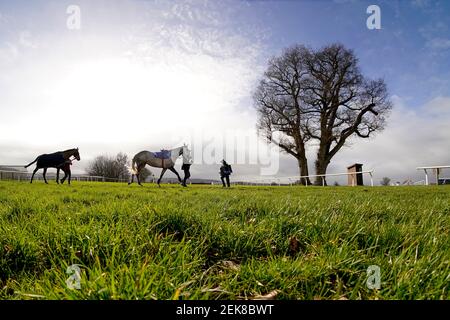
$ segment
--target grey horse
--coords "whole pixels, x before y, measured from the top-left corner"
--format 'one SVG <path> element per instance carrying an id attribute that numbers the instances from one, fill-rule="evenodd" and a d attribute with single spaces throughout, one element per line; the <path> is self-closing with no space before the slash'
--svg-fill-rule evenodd
<path id="1" fill-rule="evenodd" d="M 131 185 L 134 181 L 134 176 L 136 176 L 138 184 L 142 186 L 139 176 L 140 171 L 147 165 L 158 168 L 162 168 L 161 174 L 157 182 L 158 186 L 160 186 L 160 182 L 163 176 L 167 169 L 175 173 L 180 183 L 184 186 L 186 186 L 186 177 L 183 181 L 180 176 L 174 167 L 177 159 L 181 156 L 183 157 L 183 165 L 189 165 L 188 168 L 192 162 L 190 151 L 186 145 L 182 146 L 169 150 L 162 150 L 159 152 L 142 151 L 138 153 L 134 156 L 132 160 L 131 173 L 131 181 L 127 184 Z M 186 169 L 185 172 L 186 175 Z"/>

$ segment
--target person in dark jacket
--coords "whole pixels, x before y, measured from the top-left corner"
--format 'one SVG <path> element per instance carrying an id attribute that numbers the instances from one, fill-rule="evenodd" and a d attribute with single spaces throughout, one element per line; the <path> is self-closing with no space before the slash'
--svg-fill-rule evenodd
<path id="1" fill-rule="evenodd" d="M 220 168 L 220 174 L 221 180 L 223 184 L 223 187 L 227 187 L 226 186 L 230 187 L 230 181 L 229 177 L 233 171 L 232 170 L 231 165 L 230 165 L 224 160 L 222 160 L 222 165 Z M 226 179 L 226 184 L 225 182 Z"/>

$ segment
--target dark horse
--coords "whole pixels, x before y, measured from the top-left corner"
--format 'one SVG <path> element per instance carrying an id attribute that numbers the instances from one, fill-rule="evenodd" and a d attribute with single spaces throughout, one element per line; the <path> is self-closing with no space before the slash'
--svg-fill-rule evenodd
<path id="1" fill-rule="evenodd" d="M 57 183 L 59 176 L 59 170 L 66 165 L 67 161 L 71 161 L 69 160 L 73 155 L 77 161 L 81 160 L 80 159 L 79 151 L 77 147 L 76 149 L 70 149 L 63 151 L 56 152 L 51 154 L 43 154 L 38 156 L 34 161 L 24 167 L 26 168 L 36 162 L 36 167 L 33 172 L 30 183 L 32 183 L 35 174 L 39 169 L 43 168 L 43 175 L 45 183 L 48 183 L 46 179 L 46 173 L 48 168 L 57 168 L 58 172 Z M 62 169 L 66 174 L 67 176 L 66 170 Z M 65 179 L 65 176 L 62 181 L 62 183 Z M 70 172 L 70 165 L 69 170 Z"/>

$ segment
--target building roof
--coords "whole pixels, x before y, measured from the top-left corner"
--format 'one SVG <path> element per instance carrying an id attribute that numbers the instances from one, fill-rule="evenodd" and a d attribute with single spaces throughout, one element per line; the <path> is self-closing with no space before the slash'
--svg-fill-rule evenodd
<path id="1" fill-rule="evenodd" d="M 8 171 L 23 172 L 27 172 L 27 170 L 24 166 L 10 165 L 0 165 L 0 171 Z"/>
<path id="2" fill-rule="evenodd" d="M 352 167 L 358 166 L 362 166 L 363 164 L 356 163 L 354 164 L 353 164 L 347 167 L 347 169 L 354 168 Z"/>

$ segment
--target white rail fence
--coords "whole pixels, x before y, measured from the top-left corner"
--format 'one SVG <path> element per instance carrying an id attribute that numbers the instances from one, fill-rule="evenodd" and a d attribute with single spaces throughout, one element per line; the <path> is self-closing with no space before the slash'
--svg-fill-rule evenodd
<path id="1" fill-rule="evenodd" d="M 32 176 L 27 172 L 17 171 L 1 170 L 0 171 L 0 180 L 16 180 L 20 181 L 30 179 L 28 178 Z"/>
<path id="2" fill-rule="evenodd" d="M 0 180 L 10 180 L 25 181 L 29 181 L 31 178 L 32 172 L 16 171 L 4 170 L 0 170 Z M 123 179 L 109 178 L 101 176 L 77 175 L 72 174 L 71 181 L 84 181 L 107 182 L 128 182 L 128 179 Z M 47 180 L 56 180 L 56 173 L 48 173 L 46 176 Z M 36 173 L 33 180 L 43 180 L 43 176 L 42 173 Z M 60 173 L 60 178 L 64 177 L 64 172 Z"/>
<path id="3" fill-rule="evenodd" d="M 317 175 L 299 176 L 278 177 L 270 178 L 239 179 L 235 179 L 238 180 L 233 184 L 256 185 L 292 185 L 299 184 L 302 178 L 306 180 L 306 186 L 309 186 L 308 179 L 314 178 L 318 177 L 321 178 L 322 186 L 325 186 L 327 177 L 346 176 L 351 176 L 352 186 L 356 185 L 356 179 L 357 174 L 365 174 L 370 176 L 370 185 L 374 187 L 373 175 L 374 169 L 370 170 L 354 172 L 337 173 Z"/>
<path id="4" fill-rule="evenodd" d="M 444 169 L 449 169 L 450 167 L 450 165 L 446 165 L 442 166 L 432 166 L 418 167 L 415 169 L 420 170 L 424 170 L 425 176 L 425 185 L 429 185 L 429 180 L 428 171 L 432 171 L 432 173 L 434 173 L 436 180 L 436 185 L 439 185 L 440 179 L 440 174 L 443 170 Z M 446 178 L 442 180 L 449 180 L 450 180 L 450 178 Z M 443 183 L 444 185 L 445 181 L 443 181 L 442 185 Z"/>
<path id="5" fill-rule="evenodd" d="M 321 178 L 322 186 L 325 186 L 327 177 L 350 176 L 352 181 L 350 185 L 355 186 L 357 174 L 368 175 L 370 178 L 370 186 L 374 186 L 373 174 L 375 170 L 371 170 L 355 172 L 335 173 L 318 175 L 298 176 L 255 178 L 238 178 L 231 184 L 246 185 L 279 185 L 277 186 L 288 185 L 290 186 L 300 184 L 301 179 L 305 179 L 306 183 L 306 186 L 309 186 L 308 179 L 317 178 L 317 177 Z M 446 165 L 447 166 L 437 166 L 417 167 L 417 170 L 424 170 L 425 176 L 425 180 L 421 180 L 416 182 L 412 182 L 408 185 L 430 185 L 430 180 L 429 176 L 430 170 L 434 175 L 436 180 L 436 184 L 447 184 L 450 178 L 440 178 L 440 175 L 443 169 L 450 169 L 450 166 Z M 29 181 L 32 174 L 31 172 L 8 170 L 0 170 L 0 180 L 6 180 Z M 71 181 L 115 182 L 128 182 L 128 179 L 117 179 L 100 176 L 79 175 L 75 174 L 71 177 Z M 47 173 L 47 180 L 55 180 L 57 174 L 53 173 Z M 37 180 L 43 180 L 42 173 L 36 173 L 34 179 Z M 61 178 L 65 175 L 61 172 L 60 177 Z M 151 182 L 155 182 L 156 178 L 153 178 Z"/>

